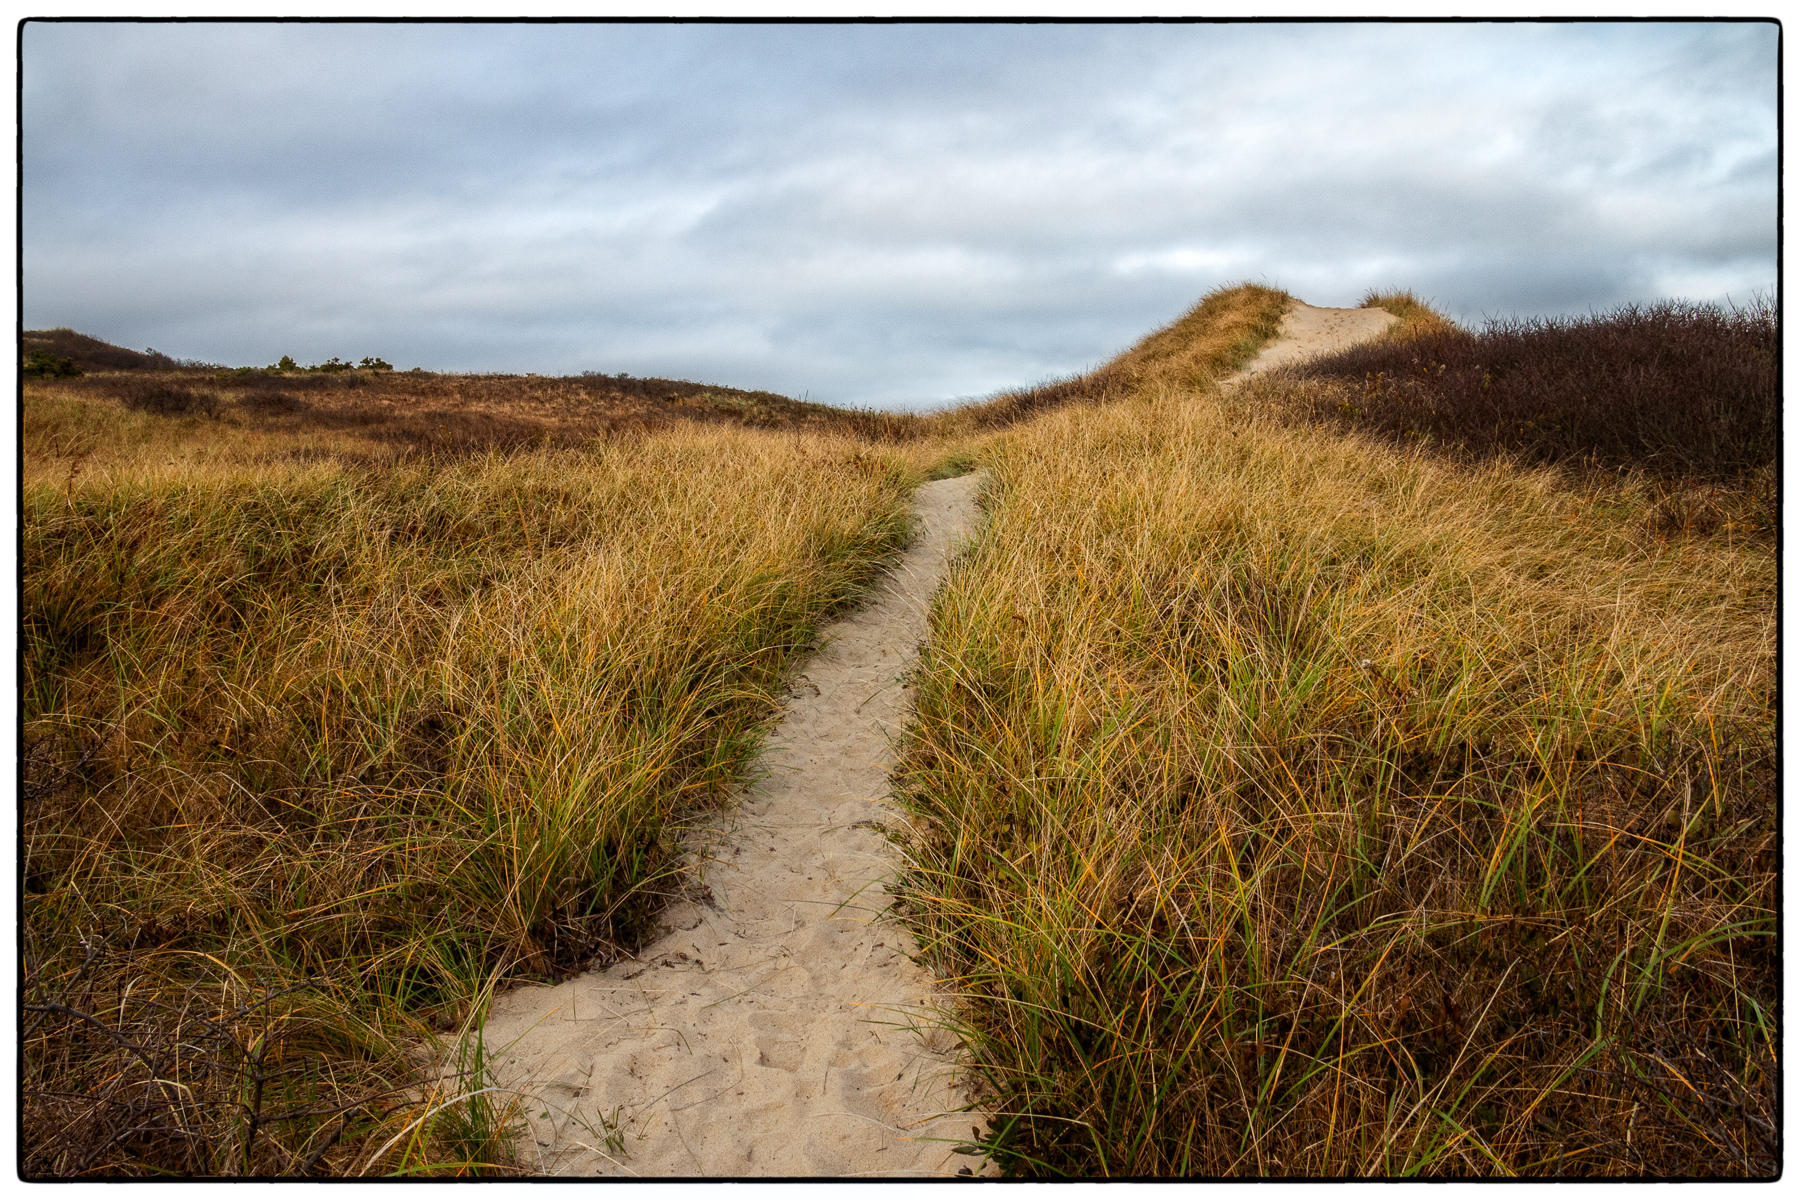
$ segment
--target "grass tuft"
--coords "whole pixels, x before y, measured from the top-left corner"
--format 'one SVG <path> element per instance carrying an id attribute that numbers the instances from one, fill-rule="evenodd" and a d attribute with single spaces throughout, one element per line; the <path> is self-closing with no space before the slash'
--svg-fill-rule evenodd
<path id="1" fill-rule="evenodd" d="M 1372 289 L 1364 295 L 1359 308 L 1382 308 L 1399 318 L 1399 323 L 1390 328 L 1387 337 L 1391 339 L 1404 340 L 1424 334 L 1441 334 L 1454 331 L 1457 327 L 1409 290 L 1397 290 L 1383 291 Z"/>

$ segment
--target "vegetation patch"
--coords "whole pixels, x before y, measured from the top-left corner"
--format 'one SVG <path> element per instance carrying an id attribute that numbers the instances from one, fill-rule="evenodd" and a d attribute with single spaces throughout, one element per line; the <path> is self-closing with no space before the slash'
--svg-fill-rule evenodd
<path id="1" fill-rule="evenodd" d="M 1196 386 L 1245 365 L 1274 334 L 1292 299 L 1283 291 L 1247 284 L 1214 290 L 1180 318 L 1094 371 L 1013 391 L 925 418 L 924 423 L 933 434 L 965 436 L 1003 429 L 1074 404 L 1107 404 L 1148 386 Z"/>
<path id="2" fill-rule="evenodd" d="M 107 381 L 107 390 L 129 409 L 159 416 L 218 416 L 219 406 L 215 395 L 184 383 L 153 376 L 124 376 Z"/>
<path id="3" fill-rule="evenodd" d="M 989 441 L 988 530 L 941 594 L 919 676 L 919 708 L 903 785 L 916 819 L 908 904 L 925 944 L 962 990 L 961 1029 L 992 1092 L 990 1145 L 1007 1171 L 1024 1175 L 1753 1175 L 1779 1171 L 1775 558 L 1768 540 L 1723 527 L 1672 540 L 1658 531 L 1661 496 L 1638 472 L 1578 477 L 1506 456 L 1445 457 L 1331 422 L 1309 428 L 1265 400 L 1336 386 L 1325 372 L 1235 389 L 1146 385 L 1112 406 L 1069 408 Z M 1416 354 L 1416 339 L 1366 353 Z"/>
<path id="4" fill-rule="evenodd" d="M 504 1169 L 503 1105 L 485 1093 L 477 1042 L 454 1035 L 497 985 L 563 974 L 628 949 L 675 881 L 675 831 L 740 773 L 792 659 L 823 615 L 847 600 L 903 538 L 912 466 L 854 442 L 689 427 L 624 446 L 365 463 L 355 457 L 167 466 L 163 456 L 28 483 L 23 496 L 22 753 L 24 1055 L 22 1169 L 31 1177 L 203 1174 L 477 1173 Z M 435 1067 L 414 1056 L 436 1031 L 464 1057 Z"/>
<path id="5" fill-rule="evenodd" d="M 1371 289 L 1362 299 L 1361 308 L 1382 308 L 1399 318 L 1399 324 L 1389 329 L 1389 339 L 1405 339 L 1423 333 L 1440 333 L 1452 330 L 1457 327 L 1409 290 L 1394 290 L 1384 291 Z"/>
<path id="6" fill-rule="evenodd" d="M 925 417 L 850 412 L 761 392 L 630 376 L 445 375 L 360 366 L 227 371 L 141 357 L 62 330 L 25 337 L 87 373 L 26 380 L 21 526 L 22 1154 L 28 1177 L 507 1172 L 508 1098 L 486 1091 L 479 1020 L 494 987 L 563 975 L 628 950 L 675 889 L 681 824 L 740 776 L 794 657 L 905 538 L 908 490 L 922 477 L 984 467 L 988 524 L 936 600 L 900 782 L 912 814 L 903 913 L 960 996 L 951 1014 L 989 1091 L 987 1148 L 1014 1175 L 1772 1175 L 1780 1169 L 1775 485 L 1779 423 L 1774 312 L 1670 306 L 1462 332 L 1407 292 L 1368 296 L 1402 319 L 1380 343 L 1220 389 L 1278 329 L 1287 294 L 1252 285 L 1215 291 L 1181 319 L 1095 371 Z"/>
<path id="7" fill-rule="evenodd" d="M 28 358 L 35 352 L 70 360 L 84 372 L 111 371 L 169 370 L 180 366 L 175 359 L 152 349 L 142 352 L 130 350 L 66 328 L 26 331 L 22 334 L 22 354 Z"/>
<path id="8" fill-rule="evenodd" d="M 24 378 L 69 378 L 79 376 L 84 373 L 80 366 L 71 358 L 59 356 L 50 351 L 42 349 L 27 350 L 24 356 L 21 371 Z"/>
<path id="9" fill-rule="evenodd" d="M 306 401 L 292 391 L 258 387 L 244 391 L 237 402 L 245 411 L 260 416 L 289 416 L 307 411 L 309 407 Z"/>
<path id="10" fill-rule="evenodd" d="M 1499 320 L 1474 333 L 1440 322 L 1437 328 L 1406 327 L 1404 335 L 1357 347 L 1294 369 L 1313 383 L 1283 392 L 1297 410 L 1312 419 L 1478 454 L 1509 453 L 1532 462 L 1590 464 L 1646 470 L 1666 475 L 1729 478 L 1772 465 L 1780 450 L 1779 322 L 1772 304 L 1740 309 L 1666 303 L 1580 318 Z"/>

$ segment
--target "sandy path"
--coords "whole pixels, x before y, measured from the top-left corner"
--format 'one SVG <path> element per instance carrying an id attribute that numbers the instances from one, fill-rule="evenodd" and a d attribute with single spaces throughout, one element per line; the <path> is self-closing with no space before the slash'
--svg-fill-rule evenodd
<path id="1" fill-rule="evenodd" d="M 969 1103 L 954 1081 L 951 1039 L 937 1031 L 926 1040 L 898 1025 L 903 1009 L 934 999 L 937 982 L 907 956 L 915 947 L 905 929 L 883 917 L 895 856 L 877 827 L 889 819 L 890 740 L 903 726 L 911 702 L 901 680 L 926 632 L 926 610 L 955 546 L 974 526 L 976 475 L 924 484 L 916 496 L 920 535 L 866 605 L 825 630 L 825 645 L 792 683 L 791 702 L 764 747 L 761 778 L 689 842 L 704 855 L 702 901 L 679 901 L 665 917 L 665 933 L 630 961 L 550 987 L 524 987 L 496 997 L 483 1033 L 497 1083 L 526 1094 L 522 1161 L 541 1173 L 576 1175 L 711 1176 L 802 1175 L 948 1175 L 981 1162 L 950 1151 L 977 1123 L 969 1115 L 943 1116 Z"/>
<path id="2" fill-rule="evenodd" d="M 1244 377 L 1350 347 L 1377 337 L 1399 318 L 1381 308 L 1341 308 L 1315 307 L 1296 299 L 1282 319 L 1277 336 L 1240 372 L 1224 382 L 1234 382 Z"/>

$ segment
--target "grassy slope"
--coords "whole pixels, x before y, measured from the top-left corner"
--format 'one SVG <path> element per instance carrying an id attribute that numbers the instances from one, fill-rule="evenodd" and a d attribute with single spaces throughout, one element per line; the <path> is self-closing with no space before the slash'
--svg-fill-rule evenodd
<path id="1" fill-rule="evenodd" d="M 174 360 L 154 352 L 140 352 L 121 347 L 67 328 L 24 331 L 21 338 L 21 356 L 39 351 L 70 360 L 80 369 L 86 371 L 138 370 L 161 370 L 175 366 Z"/>
<path id="2" fill-rule="evenodd" d="M 1264 342 L 1274 336 L 1281 316 L 1291 301 L 1286 293 L 1252 284 L 1211 292 L 1184 315 L 1095 371 L 1010 392 L 922 419 L 927 433 L 949 437 L 979 437 L 1070 405 L 1109 403 L 1148 386 L 1193 386 L 1223 365 L 1247 362 Z"/>
<path id="3" fill-rule="evenodd" d="M 924 462 L 842 437 L 682 427 L 570 449 L 385 454 L 332 430 L 228 437 L 214 418 L 141 414 L 52 384 L 27 388 L 22 560 L 25 1045 L 24 1170 L 34 1174 L 462 1170 L 498 1154 L 477 1097 L 421 1119 L 468 1080 L 421 1093 L 405 1049 L 505 979 L 562 972 L 629 944 L 671 880 L 672 828 L 741 770 L 788 666 L 824 613 L 850 596 L 905 535 L 907 495 Z"/>
<path id="4" fill-rule="evenodd" d="M 75 392 L 129 398 L 150 383 L 198 393 L 189 400 L 256 425 L 255 417 L 319 415 L 279 427 L 378 427 L 400 422 L 398 429 L 382 430 L 393 440 L 413 440 L 417 432 L 405 427 L 405 418 L 420 414 L 454 422 L 478 414 L 504 418 L 512 441 L 528 441 L 562 433 L 570 422 L 657 424 L 678 418 L 820 432 L 853 432 L 872 437 L 903 435 L 912 423 L 889 414 L 844 409 L 767 392 L 680 380 L 587 372 L 578 377 L 463 374 L 445 375 L 419 370 L 334 370 L 230 368 L 183 363 L 156 351 L 139 353 L 66 328 L 22 332 L 21 352 L 43 351 L 70 360 L 81 372 L 103 376 L 70 386 Z M 148 373 L 157 377 L 149 381 L 127 378 Z"/>
<path id="5" fill-rule="evenodd" d="M 941 595 L 920 680 L 919 718 L 906 760 L 906 791 L 920 818 L 911 885 L 917 927 L 965 989 L 969 1042 L 996 1095 L 995 1149 L 1014 1172 L 1108 1174 L 1766 1173 L 1775 1167 L 1775 561 L 1770 540 L 1720 525 L 1672 532 L 1639 480 L 1577 477 L 1500 458 L 1465 464 L 1286 419 L 1268 388 L 1224 398 L 1184 367 L 1185 380 L 1151 372 L 1116 405 L 1059 412 L 990 442 L 989 529 Z"/>

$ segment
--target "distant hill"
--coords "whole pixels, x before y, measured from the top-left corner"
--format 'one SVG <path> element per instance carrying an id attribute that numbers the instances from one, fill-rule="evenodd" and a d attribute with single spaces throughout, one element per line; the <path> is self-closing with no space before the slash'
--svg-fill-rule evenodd
<path id="1" fill-rule="evenodd" d="M 51 386 L 92 397 L 110 397 L 128 408 L 165 415 L 229 415 L 235 425 L 295 432 L 310 428 L 358 443 L 397 444 L 434 452 L 479 452 L 533 444 L 585 444 L 590 438 L 687 422 L 821 432 L 880 439 L 919 437 L 924 428 L 916 416 L 840 408 L 763 391 L 674 379 L 585 372 L 578 376 L 455 374 L 354 366 L 342 361 L 290 369 L 226 367 L 129 350 L 67 328 L 24 332 L 21 359 L 42 353 L 73 361 L 86 378 L 29 380 L 35 386 Z"/>
<path id="2" fill-rule="evenodd" d="M 75 362 L 83 371 L 168 370 L 180 365 L 172 357 L 159 353 L 130 350 L 66 328 L 26 331 L 22 335 L 21 356 L 35 350 L 43 350 Z"/>

